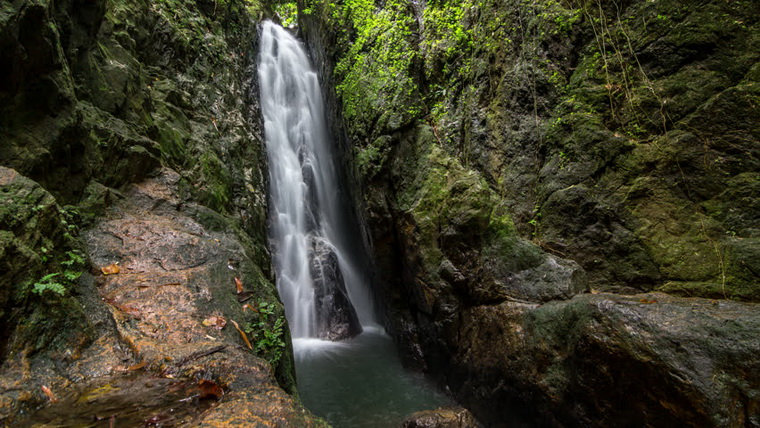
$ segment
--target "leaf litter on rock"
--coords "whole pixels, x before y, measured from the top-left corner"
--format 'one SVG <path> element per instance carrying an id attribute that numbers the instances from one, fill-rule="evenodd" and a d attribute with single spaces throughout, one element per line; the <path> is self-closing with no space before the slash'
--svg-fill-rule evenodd
<path id="1" fill-rule="evenodd" d="M 113 263 L 107 266 L 101 267 L 101 272 L 105 275 L 112 275 L 120 273 L 120 268 L 117 263 Z"/>
<path id="2" fill-rule="evenodd" d="M 222 329 L 226 326 L 227 322 L 224 317 L 220 316 L 212 316 L 202 321 L 203 326 L 212 327 L 218 330 Z"/>
<path id="3" fill-rule="evenodd" d="M 198 385 L 199 393 L 200 391 L 199 398 L 202 399 L 217 399 L 221 398 L 224 394 L 223 388 L 213 381 L 204 379 L 199 381 Z"/>
<path id="4" fill-rule="evenodd" d="M 248 338 L 246 333 L 241 329 L 236 321 L 232 320 L 229 321 L 234 325 L 234 326 L 241 336 L 243 340 L 247 346 L 250 350 L 254 350 Z"/>
<path id="5" fill-rule="evenodd" d="M 253 292 L 248 291 L 248 292 L 239 293 L 237 296 L 237 299 L 239 303 L 243 303 L 249 300 L 254 296 Z"/>
<path id="6" fill-rule="evenodd" d="M 55 403 L 59 400 L 57 398 L 56 396 L 48 386 L 43 385 L 42 384 L 41 389 L 45 395 L 46 395 L 50 402 Z"/>

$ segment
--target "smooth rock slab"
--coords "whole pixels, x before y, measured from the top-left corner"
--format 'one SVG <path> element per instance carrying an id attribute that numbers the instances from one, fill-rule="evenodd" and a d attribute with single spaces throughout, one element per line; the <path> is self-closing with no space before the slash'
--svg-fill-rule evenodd
<path id="1" fill-rule="evenodd" d="M 577 296 L 571 300 L 538 305 L 512 302 L 469 308 L 464 311 L 453 369 L 449 379 L 456 396 L 488 424 L 501 427 L 506 421 L 523 420 L 552 425 L 585 426 L 760 426 L 760 305 L 716 300 L 679 298 L 659 293 L 631 296 L 605 294 Z"/>

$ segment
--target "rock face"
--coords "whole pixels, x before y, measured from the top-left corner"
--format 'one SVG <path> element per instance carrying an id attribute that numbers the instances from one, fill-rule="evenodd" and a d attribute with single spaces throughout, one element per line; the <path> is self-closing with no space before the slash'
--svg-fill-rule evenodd
<path id="1" fill-rule="evenodd" d="M 353 157 L 376 261 L 379 291 L 387 305 L 387 321 L 409 364 L 439 376 L 475 415 L 489 425 L 668 425 L 680 420 L 692 425 L 754 425 L 758 418 L 756 365 L 757 341 L 745 339 L 757 333 L 757 304 L 727 301 L 760 302 L 758 223 L 758 103 L 758 23 L 753 2 L 708 1 L 695 8 L 672 0 L 586 3 L 546 1 L 385 2 L 378 6 L 299 0 L 300 24 L 315 57 L 322 60 L 324 80 L 335 85 L 329 102 L 336 124 L 343 124 L 348 157 Z M 655 289 L 684 297 L 638 295 Z"/>
<path id="2" fill-rule="evenodd" d="M 15 387 L 18 400 L 11 405 L 28 407 L 36 403 L 34 397 L 41 384 L 60 395 L 61 402 L 24 418 L 9 413 L 9 407 L 3 407 L 7 423 L 78 423 L 95 417 L 112 417 L 117 424 L 146 424 L 152 420 L 190 425 L 223 426 L 254 423 L 261 420 L 292 426 L 322 425 L 277 384 L 274 373 L 281 360 L 291 358 L 285 350 L 286 332 L 279 329 L 281 344 L 270 348 L 256 348 L 256 357 L 234 325 L 250 330 L 247 326 L 259 318 L 242 308 L 232 279 L 240 278 L 247 292 L 254 293 L 253 302 L 277 301 L 273 289 L 251 257 L 252 246 L 239 238 L 238 227 L 231 221 L 221 228 L 207 216 L 214 216 L 209 209 L 181 198 L 178 191 L 179 173 L 164 168 L 153 178 L 134 185 L 90 228 L 83 233 L 85 247 L 94 266 L 100 269 L 116 265 L 120 269 L 87 273 L 78 286 L 88 323 L 97 330 L 97 339 L 56 363 L 40 359 L 28 368 L 10 366 L 0 379 L 5 383 L 14 377 L 31 379 L 32 383 Z M 199 394 L 209 400 L 192 412 L 173 415 L 171 409 Z M 2 392 L 7 404 L 12 403 L 10 389 Z M 277 306 L 274 316 L 284 318 L 284 310 Z M 133 392 L 143 382 L 144 395 Z M 267 328 L 275 329 L 275 321 L 267 319 Z M 224 218 L 216 214 L 216 221 L 225 222 Z"/>
<path id="3" fill-rule="evenodd" d="M 235 0 L 221 2 L 172 0 L 157 2 L 118 0 L 101 2 L 25 0 L 0 4 L 0 301 L 0 424 L 13 425 L 36 422 L 63 425 L 88 424 L 116 407 L 115 424 L 127 426 L 164 423 L 179 399 L 206 394 L 208 400 L 189 399 L 184 423 L 214 426 L 267 422 L 299 426 L 319 423 L 288 394 L 295 390 L 291 351 L 272 277 L 266 237 L 266 185 L 255 76 L 256 22 L 250 17 L 264 12 L 261 5 Z M 240 309 L 244 303 L 269 307 L 266 321 Z M 52 400 L 44 390 L 60 400 L 29 419 L 21 420 Z M 282 342 L 267 347 L 257 339 L 266 333 Z M 245 294 L 235 296 L 235 276 L 243 282 Z M 106 276 L 99 269 L 116 267 L 120 272 Z M 241 334 L 246 334 L 253 349 L 243 342 Z"/>
<path id="4" fill-rule="evenodd" d="M 0 337 L 0 355 L 16 355 L 35 352 L 47 348 L 62 352 L 71 347 L 75 348 L 88 340 L 88 335 L 92 333 L 87 325 L 82 309 L 75 299 L 63 292 L 74 280 L 63 277 L 83 267 L 84 260 L 79 261 L 81 253 L 77 253 L 77 242 L 71 235 L 65 211 L 58 205 L 54 197 L 37 183 L 14 170 L 0 166 L 0 285 L 0 323 L 3 327 Z M 59 327 L 51 330 L 47 323 L 53 323 Z M 53 275 L 47 280 L 42 279 L 52 271 Z"/>
<path id="5" fill-rule="evenodd" d="M 461 341 L 457 342 L 458 372 L 451 377 L 464 396 L 490 398 L 502 404 L 495 408 L 474 399 L 470 402 L 476 414 L 487 414 L 491 423 L 513 420 L 552 425 L 604 426 L 606 421 L 624 421 L 633 425 L 754 426 L 760 422 L 758 394 L 760 387 L 757 333 L 760 329 L 756 305 L 700 299 L 684 299 L 658 293 L 629 296 L 605 294 L 579 296 L 571 300 L 541 305 L 508 302 L 494 306 L 473 308 L 463 313 L 467 327 L 461 331 Z"/>
<path id="6" fill-rule="evenodd" d="M 463 408 L 444 407 L 437 409 L 417 412 L 409 416 L 402 424 L 402 428 L 477 428 L 481 426 L 477 422 L 469 411 Z"/>
<path id="7" fill-rule="evenodd" d="M 363 331 L 354 308 L 349 298 L 334 248 L 326 241 L 318 237 L 313 237 L 310 258 L 310 273 L 314 282 L 317 325 L 317 329 L 321 338 L 334 341 L 354 337 Z"/>
<path id="8" fill-rule="evenodd" d="M 405 184 L 393 159 L 401 158 L 411 164 L 426 157 L 428 152 L 404 149 L 404 140 L 419 138 L 418 126 L 429 125 L 435 146 L 484 180 L 498 196 L 498 206 L 511 217 L 519 235 L 531 238 L 549 253 L 576 261 L 586 272 L 591 286 L 600 290 L 632 292 L 657 288 L 689 296 L 758 300 L 756 257 L 758 212 L 753 207 L 757 205 L 757 106 L 750 101 L 757 96 L 757 25 L 752 2 L 710 2 L 703 8 L 685 8 L 680 2 L 668 0 L 654 4 L 636 0 L 616 10 L 610 2 L 592 11 L 587 5 L 558 4 L 547 0 L 526 7 L 518 2 L 443 2 L 413 7 L 398 2 L 379 9 L 377 19 L 367 20 L 360 8 L 344 8 L 343 15 L 328 12 L 317 2 L 301 0 L 301 7 L 315 13 L 302 14 L 304 32 L 317 56 L 325 60 L 326 80 L 335 84 L 334 113 L 345 126 L 357 164 L 357 170 L 372 216 L 401 219 L 396 211 L 407 211 Z M 618 42 L 628 40 L 625 50 Z"/>

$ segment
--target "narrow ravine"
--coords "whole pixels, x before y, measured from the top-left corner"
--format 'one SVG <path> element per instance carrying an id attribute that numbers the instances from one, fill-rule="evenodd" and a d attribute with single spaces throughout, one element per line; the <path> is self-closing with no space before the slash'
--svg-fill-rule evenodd
<path id="1" fill-rule="evenodd" d="M 377 321 L 364 265 L 351 242 L 353 229 L 341 199 L 344 186 L 340 183 L 335 148 L 327 127 L 318 78 L 301 43 L 280 26 L 266 20 L 262 25 L 258 73 L 261 90 L 261 101 L 270 174 L 270 237 L 278 289 L 285 308 L 293 339 L 299 391 L 306 407 L 336 426 L 385 427 L 400 423 L 406 415 L 415 411 L 433 408 L 449 403 L 445 395 L 437 391 L 421 376 L 405 371 L 401 365 L 392 341 Z"/>

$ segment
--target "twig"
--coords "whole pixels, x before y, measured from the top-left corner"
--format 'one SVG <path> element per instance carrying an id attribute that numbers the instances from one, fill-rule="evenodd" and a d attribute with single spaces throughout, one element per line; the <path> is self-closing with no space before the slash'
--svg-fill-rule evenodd
<path id="1" fill-rule="evenodd" d="M 226 347 L 226 345 L 221 345 L 209 349 L 195 352 L 184 358 L 177 364 L 177 368 L 178 367 L 182 366 L 187 363 L 215 353 L 223 351 Z"/>

